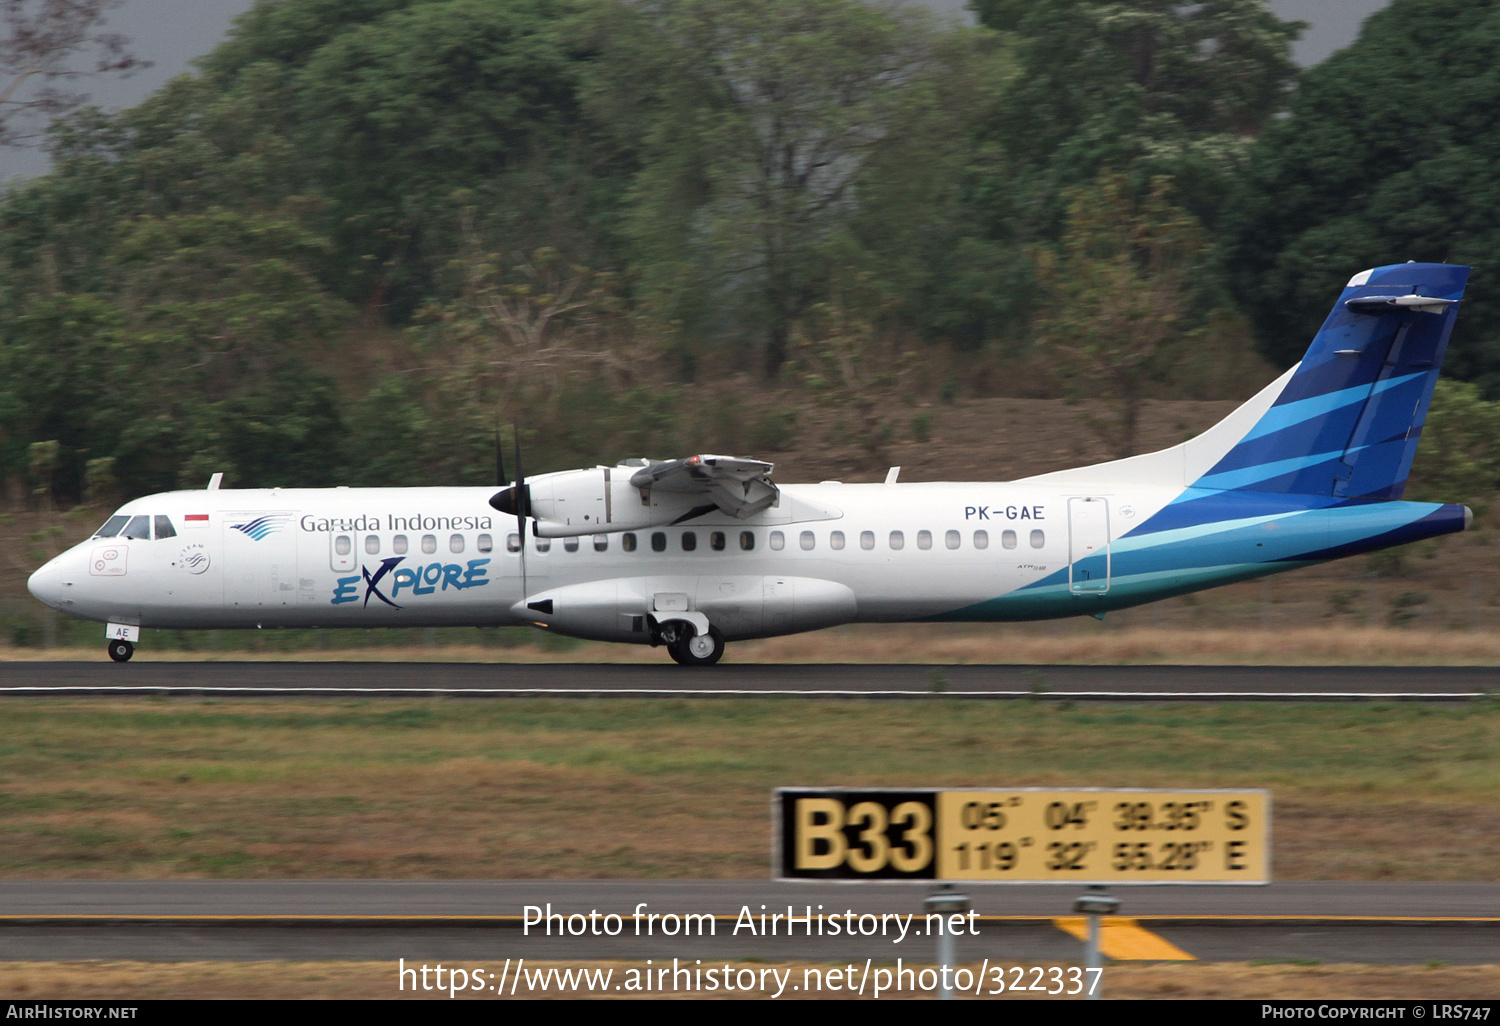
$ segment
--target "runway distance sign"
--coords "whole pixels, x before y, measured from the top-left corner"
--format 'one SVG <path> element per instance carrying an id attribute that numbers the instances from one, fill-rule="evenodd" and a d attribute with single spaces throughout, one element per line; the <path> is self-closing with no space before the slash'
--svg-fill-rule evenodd
<path id="1" fill-rule="evenodd" d="M 841 789 L 781 788 L 773 791 L 773 875 L 780 880 L 930 880 L 998 883 L 1145 884 L 1264 884 L 1270 881 L 1270 796 L 1268 791 L 1016 788 L 1012 789 Z"/>

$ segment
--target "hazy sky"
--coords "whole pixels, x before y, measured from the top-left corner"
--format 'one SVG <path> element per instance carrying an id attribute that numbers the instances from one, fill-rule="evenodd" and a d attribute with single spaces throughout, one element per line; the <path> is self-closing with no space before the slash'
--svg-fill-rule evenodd
<path id="1" fill-rule="evenodd" d="M 210 51 L 225 36 L 234 17 L 251 7 L 252 0 L 126 0 L 109 15 L 109 28 L 130 37 L 135 56 L 152 61 L 155 66 L 125 79 L 103 78 L 85 83 L 93 102 L 110 109 L 135 105 L 173 76 L 189 70 L 189 61 Z M 1310 65 L 1354 40 L 1364 16 L 1386 5 L 1389 0 L 1268 0 L 1271 7 L 1280 17 L 1300 19 L 1312 24 L 1293 52 L 1299 64 Z M 33 175 L 46 171 L 46 157 L 37 151 L 0 147 L 0 181 L 19 175 Z M 935 8 L 963 15 L 967 0 L 925 0 Z"/>

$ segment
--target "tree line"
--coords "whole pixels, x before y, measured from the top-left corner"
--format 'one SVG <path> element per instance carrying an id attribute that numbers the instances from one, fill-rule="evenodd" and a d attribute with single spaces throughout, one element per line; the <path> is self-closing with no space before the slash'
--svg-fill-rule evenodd
<path id="1" fill-rule="evenodd" d="M 1490 0 L 1398 0 L 1370 19 L 1356 44 L 1299 75 L 1289 53 L 1301 25 L 1277 19 L 1261 0 L 973 0 L 974 27 L 941 20 L 923 9 L 839 0 L 259 0 L 221 46 L 137 107 L 111 115 L 85 106 L 52 122 L 53 171 L 0 196 L 0 475 L 62 503 L 198 485 L 216 470 L 240 486 L 483 482 L 491 477 L 496 432 L 523 431 L 531 470 L 633 455 L 654 446 L 783 444 L 787 426 L 752 397 L 794 389 L 844 410 L 877 451 L 882 402 L 933 354 L 1035 371 L 1037 393 L 1101 399 L 1119 452 L 1132 450 L 1134 412 L 1145 395 L 1193 394 L 1207 363 L 1232 378 L 1254 350 L 1278 366 L 1299 356 L 1345 278 L 1365 266 L 1411 259 L 1471 262 L 1478 268 L 1450 362 L 1470 412 L 1500 389 L 1500 335 L 1487 315 L 1500 297 L 1484 256 L 1500 224 L 1494 121 L 1500 114 L 1500 5 Z M 985 387 L 955 373 L 944 395 Z"/>

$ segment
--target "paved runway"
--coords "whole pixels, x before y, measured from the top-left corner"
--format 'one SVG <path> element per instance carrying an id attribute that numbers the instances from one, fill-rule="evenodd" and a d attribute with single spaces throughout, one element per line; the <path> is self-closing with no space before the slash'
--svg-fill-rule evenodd
<path id="1" fill-rule="evenodd" d="M 420 880 L 27 880 L 0 880 L 0 916 L 226 916 L 471 917 L 520 916 L 524 905 L 552 902 L 556 910 L 630 913 L 640 901 L 657 911 L 733 914 L 742 906 L 824 905 L 863 912 L 916 911 L 932 885 L 916 883 L 781 883 L 769 880 L 653 880 L 645 879 L 456 881 Z M 1122 914 L 1136 916 L 1478 917 L 1500 919 L 1500 883 L 1390 883 L 1329 881 L 1273 883 L 1265 886 L 1121 886 L 1112 891 L 1122 902 Z M 983 915 L 1068 916 L 1077 888 L 1061 885 L 964 885 L 975 909 Z"/>
<path id="2" fill-rule="evenodd" d="M 1237 700 L 1348 699 L 1464 700 L 1500 692 L 1500 669 L 1487 667 L 1299 667 L 1107 666 L 775 664 L 723 665 L 706 669 L 618 664 L 523 664 L 292 662 L 111 663 L 93 662 L 0 662 L 0 696 L 158 694 L 257 695 L 283 693 L 323 695 L 411 696 L 449 694 L 472 697 L 621 697 L 773 695 L 808 697 L 929 698 L 933 697 L 1154 700 L 1191 699 Z"/>
<path id="3" fill-rule="evenodd" d="M 0 960 L 127 958 L 150 960 L 357 959 L 425 961 L 508 958 L 734 959 L 738 958 L 931 960 L 934 941 L 922 933 L 925 886 L 792 885 L 765 881 L 7 881 L 0 884 Z M 1411 964 L 1441 961 L 1455 964 L 1500 962 L 1500 884 L 1288 883 L 1257 887 L 1117 887 L 1122 913 L 1137 922 L 1119 926 L 1126 943 L 1115 957 L 1181 957 L 1241 961 L 1258 959 Z M 1070 914 L 1074 888 L 1039 886 L 973 886 L 966 889 L 980 918 L 959 942 L 959 958 L 1040 964 L 1079 960 L 1080 944 L 1055 921 Z M 764 912 L 849 917 L 869 933 L 809 935 L 801 925 L 788 938 L 784 922 L 768 937 L 759 918 Z M 561 936 L 523 928 L 527 904 L 546 912 L 547 903 L 582 934 Z M 649 921 L 651 915 L 716 914 L 714 925 L 692 936 Z M 916 915 L 904 937 L 889 915 Z M 616 936 L 606 935 L 608 913 L 620 915 Z M 646 926 L 637 929 L 634 914 L 641 904 Z"/>

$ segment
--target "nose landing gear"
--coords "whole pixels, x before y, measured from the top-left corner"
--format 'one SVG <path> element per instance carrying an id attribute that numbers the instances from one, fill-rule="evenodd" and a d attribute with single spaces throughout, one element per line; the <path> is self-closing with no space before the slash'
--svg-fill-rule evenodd
<path id="1" fill-rule="evenodd" d="M 134 651 L 134 644 L 128 640 L 112 639 L 107 642 L 107 650 L 110 657 L 113 661 L 124 663 L 130 660 Z"/>

